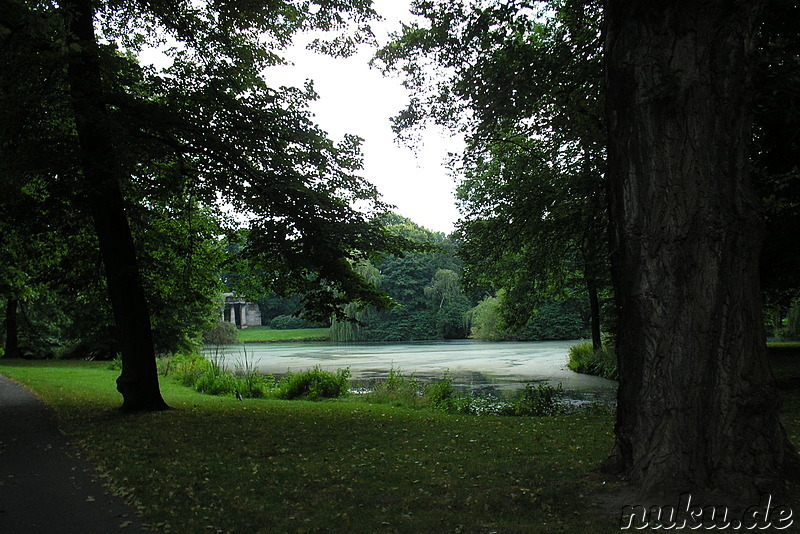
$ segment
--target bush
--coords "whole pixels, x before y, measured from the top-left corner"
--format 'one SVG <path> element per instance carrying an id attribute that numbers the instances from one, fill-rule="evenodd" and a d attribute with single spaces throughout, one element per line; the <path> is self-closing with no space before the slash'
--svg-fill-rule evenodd
<path id="1" fill-rule="evenodd" d="M 536 386 L 530 384 L 526 385 L 524 390 L 513 400 L 502 400 L 489 397 L 478 397 L 463 393 L 457 393 L 453 387 L 450 379 L 445 379 L 428 385 L 425 391 L 425 395 L 431 406 L 449 413 L 468 415 L 523 416 L 551 416 L 566 413 L 568 409 L 560 402 L 564 391 L 560 383 L 556 388 L 546 384 L 540 384 Z"/>
<path id="2" fill-rule="evenodd" d="M 270 375 L 253 374 L 239 378 L 239 385 L 238 389 L 244 397 L 253 398 L 265 398 L 273 393 L 277 385 L 274 376 Z"/>
<path id="3" fill-rule="evenodd" d="M 323 370 L 320 366 L 298 373 L 291 373 L 287 375 L 277 384 L 276 398 L 289 400 L 296 399 L 318 400 L 324 398 L 337 398 L 346 394 L 349 390 L 349 385 L 347 380 L 351 374 L 349 368 L 339 369 L 335 373 Z"/>
<path id="4" fill-rule="evenodd" d="M 444 409 L 449 412 L 457 396 L 458 396 L 453 386 L 450 378 L 446 377 L 442 379 L 428 384 L 424 389 L 423 397 L 434 407 Z"/>
<path id="5" fill-rule="evenodd" d="M 590 374 L 613 380 L 618 380 L 618 372 L 616 356 L 614 351 L 609 344 L 605 344 L 600 350 L 595 351 L 591 342 L 584 342 L 573 346 L 569 350 L 569 360 L 567 366 L 573 371 L 586 374 Z"/>
<path id="6" fill-rule="evenodd" d="M 161 358 L 157 361 L 159 373 L 164 376 L 172 376 L 182 384 L 199 392 L 214 395 L 229 395 L 239 390 L 243 397 L 252 398 L 262 398 L 270 395 L 276 387 L 274 376 L 259 374 L 245 354 L 244 359 L 237 364 L 235 372 L 226 369 L 220 360 L 214 358 L 210 360 L 201 354 L 195 353 L 179 353 L 171 357 Z"/>
<path id="7" fill-rule="evenodd" d="M 172 357 L 159 359 L 159 371 L 165 376 L 172 375 L 183 385 L 194 388 L 198 392 L 214 395 L 228 395 L 238 391 L 243 397 L 260 398 L 271 396 L 282 399 L 297 399 L 301 398 L 313 400 L 339 397 L 350 391 L 347 380 L 350 376 L 349 368 L 334 373 L 323 370 L 319 367 L 299 373 L 286 375 L 277 385 L 274 376 L 259 374 L 246 354 L 236 365 L 236 372 L 230 371 L 217 359 L 208 360 L 202 354 L 192 353 L 184 354 L 180 353 Z"/>
<path id="8" fill-rule="evenodd" d="M 172 358 L 164 359 L 163 370 L 164 376 L 173 376 L 182 384 L 189 387 L 194 387 L 200 378 L 211 371 L 212 363 L 199 353 L 177 353 Z"/>
<path id="9" fill-rule="evenodd" d="M 563 412 L 560 399 L 563 394 L 563 389 L 561 384 L 554 388 L 548 384 L 539 384 L 535 386 L 532 384 L 527 384 L 520 397 L 512 403 L 513 415 L 522 416 L 551 416 Z"/>
<path id="10" fill-rule="evenodd" d="M 287 315 L 281 315 L 272 319 L 269 324 L 270 328 L 277 330 L 284 330 L 295 329 L 312 328 L 316 326 L 315 324 L 298 317 Z"/>
<path id="11" fill-rule="evenodd" d="M 222 395 L 231 394 L 240 389 L 240 379 L 231 373 L 222 369 L 218 368 L 215 370 L 201 375 L 197 380 L 194 386 L 195 390 L 201 393 L 213 395 Z"/>
<path id="12" fill-rule="evenodd" d="M 590 374 L 588 370 L 594 359 L 594 353 L 593 344 L 590 342 L 581 342 L 581 343 L 574 345 L 569 348 L 569 358 L 567 366 L 572 370 L 579 373 Z"/>
<path id="13" fill-rule="evenodd" d="M 367 398 L 371 402 L 387 404 L 391 404 L 396 406 L 419 407 L 422 403 L 420 392 L 420 386 L 418 380 L 412 375 L 408 377 L 404 375 L 397 369 L 392 366 L 389 371 L 387 378 L 374 384 L 372 392 L 369 393 Z"/>
<path id="14" fill-rule="evenodd" d="M 238 343 L 238 333 L 236 327 L 233 323 L 225 321 L 221 321 L 203 334 L 203 343 L 210 345 L 232 345 Z"/>
<path id="15" fill-rule="evenodd" d="M 117 355 L 109 362 L 108 367 L 109 370 L 118 371 L 122 371 L 122 360 L 121 355 Z M 2 352 L 0 352 L 0 356 L 2 356 Z"/>
<path id="16" fill-rule="evenodd" d="M 262 398 L 272 393 L 276 386 L 276 382 L 273 375 L 263 375 L 256 368 L 255 363 L 247 351 L 246 346 L 243 346 L 242 356 L 237 362 L 235 366 L 235 374 L 239 382 L 237 389 L 243 397 L 254 398 Z"/>

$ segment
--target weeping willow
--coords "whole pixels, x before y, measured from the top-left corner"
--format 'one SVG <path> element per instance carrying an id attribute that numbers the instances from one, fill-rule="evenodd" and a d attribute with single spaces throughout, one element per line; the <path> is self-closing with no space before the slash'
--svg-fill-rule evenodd
<path id="1" fill-rule="evenodd" d="M 335 342 L 349 342 L 362 341 L 366 339 L 366 330 L 365 326 L 369 320 L 375 313 L 374 307 L 360 308 L 357 303 L 349 303 L 344 308 L 344 313 L 346 317 L 353 319 L 353 321 L 339 319 L 335 316 L 332 317 L 330 331 L 331 340 Z M 368 262 L 364 262 L 357 264 L 355 271 L 363 277 L 369 282 L 375 285 L 379 285 L 381 277 L 380 271 Z"/>

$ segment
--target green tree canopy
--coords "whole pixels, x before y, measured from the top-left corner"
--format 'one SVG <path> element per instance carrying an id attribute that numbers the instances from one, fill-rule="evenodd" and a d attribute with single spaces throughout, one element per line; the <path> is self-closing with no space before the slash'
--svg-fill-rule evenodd
<path id="1" fill-rule="evenodd" d="M 599 347 L 599 292 L 609 284 L 607 249 L 604 170 L 605 142 L 599 2 L 505 2 L 497 4 L 465 0 L 456 2 L 414 2 L 415 13 L 425 18 L 425 25 L 407 25 L 401 35 L 378 53 L 377 59 L 387 69 L 401 70 L 415 95 L 407 109 L 397 117 L 395 127 L 402 133 L 430 120 L 466 132 L 467 144 L 459 169 L 463 179 L 458 189 L 463 216 L 459 223 L 466 279 L 473 284 L 503 288 L 503 315 L 508 325 L 521 329 L 535 313 L 536 306 L 552 298 L 581 293 L 590 297 L 593 314 L 593 338 Z"/>
<path id="2" fill-rule="evenodd" d="M 310 84 L 302 88 L 271 87 L 262 75 L 265 68 L 282 62 L 278 54 L 297 31 L 343 29 L 351 19 L 359 26 L 354 34 L 316 45 L 335 53 L 345 53 L 348 44 L 370 36 L 364 24 L 375 15 L 368 0 L 337 2 L 320 1 L 206 2 L 68 0 L 58 4 L 20 0 L 1 0 L 0 37 L 3 41 L 3 103 L 10 105 L 11 118 L 3 128 L 3 168 L 14 168 L 7 176 L 12 194 L 18 196 L 30 175 L 46 185 L 49 195 L 88 217 L 96 233 L 122 353 L 123 369 L 117 388 L 123 393 L 125 410 L 165 408 L 158 389 L 146 285 L 169 295 L 169 289 L 142 276 L 144 243 L 138 243 L 157 226 L 171 232 L 169 218 L 154 216 L 156 207 L 174 215 L 185 202 L 195 213 L 227 207 L 235 212 L 248 229 L 241 255 L 261 277 L 262 286 L 286 293 L 303 293 L 308 313 L 326 316 L 351 300 L 387 307 L 389 299 L 351 267 L 354 263 L 386 251 L 401 254 L 408 242 L 387 232 L 376 216 L 385 210 L 374 188 L 361 175 L 360 139 L 350 136 L 336 143 L 314 124 L 306 103 L 316 97 Z M 141 66 L 135 59 L 140 50 L 169 42 L 170 64 L 162 69 Z M 174 258 L 153 258 L 154 269 L 161 260 L 176 268 Z"/>

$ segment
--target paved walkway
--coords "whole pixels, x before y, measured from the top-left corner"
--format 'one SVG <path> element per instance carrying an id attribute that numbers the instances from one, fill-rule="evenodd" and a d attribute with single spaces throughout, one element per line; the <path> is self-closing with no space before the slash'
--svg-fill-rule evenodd
<path id="1" fill-rule="evenodd" d="M 101 484 L 98 471 L 90 464 L 78 457 L 75 450 L 59 430 L 53 411 L 26 388 L 0 375 L 0 533 L 29 534 L 94 534 L 151 532 L 142 527 L 133 510 Z"/>

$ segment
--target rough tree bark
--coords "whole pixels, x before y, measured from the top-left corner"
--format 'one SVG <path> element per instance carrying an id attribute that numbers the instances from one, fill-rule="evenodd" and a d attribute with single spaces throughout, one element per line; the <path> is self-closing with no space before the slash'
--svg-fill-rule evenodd
<path id="1" fill-rule="evenodd" d="M 749 66 L 759 1 L 697 0 L 652 3 L 633 0 L 608 1 L 605 50 L 610 137 L 608 181 L 612 228 L 612 268 L 619 316 L 618 355 L 621 375 L 615 449 L 606 466 L 627 475 L 632 483 L 649 493 L 705 489 L 745 496 L 773 490 L 798 459 L 778 419 L 779 404 L 767 360 L 759 288 L 758 265 L 762 228 L 759 203 L 749 184 L 748 167 L 751 121 Z"/>
<path id="2" fill-rule="evenodd" d="M 122 354 L 122 371 L 116 386 L 123 397 L 122 411 L 145 411 L 167 409 L 160 392 L 149 312 L 140 276 L 134 243 L 125 211 L 121 183 L 126 177 L 116 157 L 112 143 L 113 130 L 104 104 L 99 59 L 99 51 L 94 31 L 94 13 L 91 0 L 69 0 L 62 2 L 69 33 L 78 51 L 69 56 L 68 73 L 72 103 L 80 146 L 85 190 L 84 199 L 96 230 L 106 275 L 109 294 Z"/>

